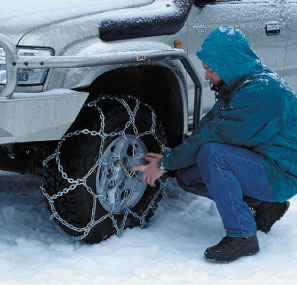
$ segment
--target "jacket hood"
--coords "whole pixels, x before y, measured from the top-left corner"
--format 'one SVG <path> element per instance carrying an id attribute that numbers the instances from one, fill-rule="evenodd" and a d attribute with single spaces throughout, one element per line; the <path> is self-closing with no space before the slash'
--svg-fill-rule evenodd
<path id="1" fill-rule="evenodd" d="M 228 86 L 232 86 L 237 81 L 244 76 L 253 72 L 258 69 L 263 67 L 262 63 L 249 44 L 248 41 L 242 32 L 232 27 L 227 26 L 223 26 L 211 32 L 199 49 L 196 54 L 200 60 L 206 64 L 216 72 Z"/>

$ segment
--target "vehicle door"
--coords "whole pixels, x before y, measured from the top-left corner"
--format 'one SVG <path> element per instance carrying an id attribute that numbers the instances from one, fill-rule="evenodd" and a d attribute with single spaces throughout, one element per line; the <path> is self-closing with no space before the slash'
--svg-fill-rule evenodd
<path id="1" fill-rule="evenodd" d="M 286 48 L 285 58 L 284 71 L 284 78 L 294 90 L 297 94 L 297 0 L 282 0 L 282 14 L 284 21 L 286 24 L 287 31 Z"/>
<path id="2" fill-rule="evenodd" d="M 196 0 L 188 19 L 188 52 L 191 59 L 196 66 L 203 80 L 203 85 L 202 112 L 205 113 L 211 108 L 215 101 L 213 94 L 209 89 L 209 83 L 204 80 L 204 71 L 201 63 L 196 56 L 196 52 L 210 32 L 222 25 L 229 25 L 239 29 L 245 34 L 248 39 L 250 44 L 265 65 L 283 76 L 283 72 L 285 53 L 285 43 L 286 33 L 281 11 L 282 9 L 281 0 L 235 0 Z M 191 89 L 189 94 L 193 94 Z"/>

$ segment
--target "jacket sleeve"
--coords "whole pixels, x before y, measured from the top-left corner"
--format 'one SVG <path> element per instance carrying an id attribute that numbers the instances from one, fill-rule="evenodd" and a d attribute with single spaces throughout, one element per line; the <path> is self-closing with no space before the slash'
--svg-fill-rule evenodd
<path id="1" fill-rule="evenodd" d="M 199 148 L 204 144 L 208 142 L 216 142 L 251 148 L 255 145 L 259 144 L 267 140 L 282 128 L 282 109 L 283 109 L 281 97 L 278 92 L 274 92 L 269 88 L 261 88 L 252 84 L 241 89 L 235 97 L 230 101 L 229 105 L 218 108 L 213 112 L 213 118 L 209 120 L 205 120 L 196 133 L 187 138 L 182 144 L 173 149 L 171 153 L 164 158 L 164 165 L 167 169 L 172 170 L 187 167 L 196 163 L 195 161 Z M 260 90 L 258 93 L 254 90 Z"/>

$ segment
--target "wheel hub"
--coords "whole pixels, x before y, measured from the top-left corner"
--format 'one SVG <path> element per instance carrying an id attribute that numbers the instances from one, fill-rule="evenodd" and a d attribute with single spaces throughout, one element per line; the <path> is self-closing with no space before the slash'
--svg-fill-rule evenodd
<path id="1" fill-rule="evenodd" d="M 134 135 L 126 135 L 117 138 L 113 141 L 110 144 L 103 153 L 101 160 L 102 162 L 98 168 L 96 180 L 96 188 L 99 200 L 104 209 L 115 214 L 123 214 L 127 208 L 131 209 L 137 204 L 143 195 L 146 187 L 142 182 L 139 175 L 130 176 L 127 172 L 131 167 L 144 164 L 144 161 L 140 158 L 147 153 L 147 149 L 143 141 Z"/>

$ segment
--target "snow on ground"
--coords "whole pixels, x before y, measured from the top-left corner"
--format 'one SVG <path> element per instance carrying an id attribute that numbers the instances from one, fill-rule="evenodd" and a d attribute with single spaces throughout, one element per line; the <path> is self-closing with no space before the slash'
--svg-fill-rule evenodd
<path id="1" fill-rule="evenodd" d="M 224 231 L 215 206 L 209 200 L 186 193 L 176 186 L 175 180 L 170 182 L 167 198 L 163 199 L 149 227 L 145 229 L 138 228 L 126 231 L 121 238 L 114 236 L 98 245 L 87 245 L 80 242 L 76 242 L 61 234 L 54 223 L 50 221 L 45 202 L 39 188 L 39 177 L 4 172 L 0 172 L 0 285 L 20 284 L 25 285 L 39 284 L 159 284 L 256 284 L 294 284 L 297 273 L 297 230 L 296 226 L 297 214 L 297 199 L 292 199 L 289 211 L 269 234 L 258 233 L 261 250 L 259 254 L 252 257 L 246 257 L 229 264 L 215 264 L 204 261 L 203 253 L 206 248 L 215 244 L 224 236 Z"/>

